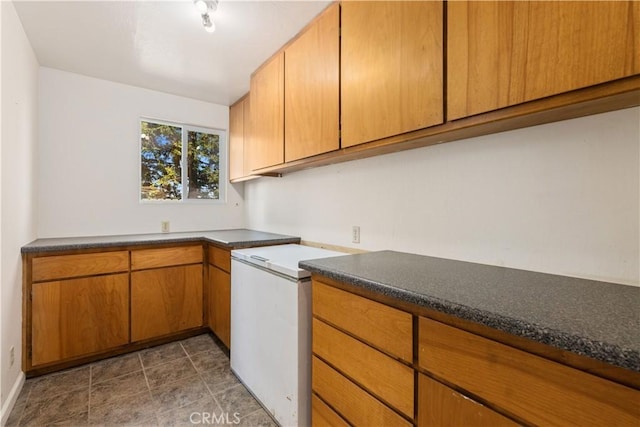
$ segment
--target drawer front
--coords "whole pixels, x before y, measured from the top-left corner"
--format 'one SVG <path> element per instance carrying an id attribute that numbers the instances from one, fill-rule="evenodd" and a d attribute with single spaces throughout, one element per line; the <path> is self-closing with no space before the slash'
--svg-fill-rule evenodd
<path id="1" fill-rule="evenodd" d="M 410 426 L 411 424 L 367 392 L 314 356 L 312 364 L 312 386 L 313 390 L 339 412 L 352 426 Z M 313 417 L 313 427 L 324 424 L 316 423 L 317 418 Z M 331 423 L 327 425 L 336 425 Z"/>
<path id="2" fill-rule="evenodd" d="M 231 272 L 231 256 L 230 251 L 213 246 L 209 245 L 209 263 L 226 272 L 229 273 Z"/>
<path id="3" fill-rule="evenodd" d="M 426 318 L 419 318 L 419 368 L 456 385 L 530 423 L 544 425 L 572 423 L 578 425 L 636 425 L 640 419 L 640 392 L 586 373 Z"/>
<path id="4" fill-rule="evenodd" d="M 202 246 L 175 247 L 154 249 L 148 249 L 131 251 L 131 266 L 132 270 L 144 269 L 189 264 L 201 263 L 203 259 L 203 255 Z"/>
<path id="5" fill-rule="evenodd" d="M 106 252 L 86 254 L 53 256 L 33 258 L 32 265 L 32 281 L 37 282 L 85 276 L 90 276 L 110 273 L 127 272 L 129 268 L 129 258 L 128 251 L 115 251 L 113 252 Z"/>
<path id="6" fill-rule="evenodd" d="M 313 281 L 313 314 L 318 317 L 352 334 L 383 351 L 404 360 L 409 363 L 413 363 L 413 337 L 412 318 L 410 314 L 385 305 L 327 285 L 319 281 Z"/>
<path id="7" fill-rule="evenodd" d="M 349 425 L 345 420 L 319 398 L 314 393 L 311 398 L 312 402 L 312 427 L 348 427 Z"/>
<path id="8" fill-rule="evenodd" d="M 472 426 L 503 427 L 516 427 L 518 424 L 498 413 L 476 402 L 448 387 L 420 373 L 419 380 L 418 426 Z"/>
<path id="9" fill-rule="evenodd" d="M 313 318 L 313 353 L 317 355 L 362 386 L 383 401 L 392 406 L 407 416 L 413 419 L 414 399 L 414 374 L 413 369 L 393 359 L 379 351 L 347 335 L 319 320 Z"/>

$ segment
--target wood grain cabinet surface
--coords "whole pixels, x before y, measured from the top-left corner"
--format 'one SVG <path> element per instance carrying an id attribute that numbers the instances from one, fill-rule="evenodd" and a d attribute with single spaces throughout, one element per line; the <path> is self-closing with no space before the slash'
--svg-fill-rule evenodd
<path id="1" fill-rule="evenodd" d="M 251 135 L 246 155 L 251 171 L 280 164 L 284 162 L 284 52 L 279 52 L 252 75 L 250 85 L 250 119 Z"/>
<path id="2" fill-rule="evenodd" d="M 447 118 L 456 119 L 619 79 L 640 73 L 640 1 L 452 1 L 447 3 L 448 70 L 447 91 Z"/>
<path id="3" fill-rule="evenodd" d="M 323 12 L 301 35 L 285 48 L 285 161 L 292 161 L 339 149 L 339 87 L 340 53 L 339 42 L 340 20 L 340 6 L 336 3 Z"/>
<path id="4" fill-rule="evenodd" d="M 465 427 L 469 426 L 480 427 L 515 427 L 519 424 L 485 406 L 423 374 L 419 374 L 418 406 L 419 405 L 417 425 L 428 427 Z"/>
<path id="5" fill-rule="evenodd" d="M 100 352 L 125 345 L 129 342 L 129 292 L 128 273 L 37 283 L 32 287 L 32 358 L 31 365 L 36 366 Z"/>
<path id="6" fill-rule="evenodd" d="M 458 386 L 515 416 L 535 425 L 560 425 L 569 422 L 576 425 L 637 425 L 640 421 L 640 393 L 636 390 L 479 336 L 433 320 L 421 317 L 419 321 L 419 365 L 422 370 Z"/>
<path id="7" fill-rule="evenodd" d="M 190 265 L 160 268 L 131 272 L 131 338 L 132 342 L 147 340 L 198 327 L 203 326 L 203 264 Z"/>
<path id="8" fill-rule="evenodd" d="M 352 425 L 410 425 L 414 415 L 414 370 L 412 366 L 413 358 L 413 327 L 411 315 L 407 313 L 333 287 L 325 282 L 314 279 L 312 283 L 312 350 L 313 354 L 312 389 L 314 394 L 342 419 Z M 313 425 L 319 425 L 332 419 L 332 413 L 323 410 L 311 418 Z"/>
<path id="9" fill-rule="evenodd" d="M 443 3 L 438 1 L 357 1 L 342 3 L 341 32 L 341 97 L 342 147 L 348 147 L 443 123 Z"/>
<path id="10" fill-rule="evenodd" d="M 207 285 L 208 300 L 207 305 L 209 327 L 228 348 L 231 348 L 230 336 L 231 322 L 231 253 L 229 249 L 223 249 L 209 244 L 208 252 L 209 266 Z"/>
<path id="11" fill-rule="evenodd" d="M 247 94 L 230 107 L 229 114 L 229 180 L 235 182 L 251 178 L 249 163 L 250 156 L 247 154 L 249 150 L 250 128 L 250 96 Z"/>
<path id="12" fill-rule="evenodd" d="M 499 335 L 504 343 L 476 334 L 482 332 L 495 339 L 495 330 L 445 316 L 452 324 L 442 323 L 440 313 L 314 274 L 312 278 L 313 321 L 312 334 L 312 425 L 368 425 L 467 426 L 562 425 L 600 426 L 607 425 L 635 426 L 640 424 L 640 390 L 596 375 L 565 364 L 572 359 L 570 354 L 557 355 L 557 349 L 536 347 L 536 354 L 517 348 L 522 342 L 508 335 Z M 402 315 L 410 316 L 409 334 L 398 333 L 398 338 L 409 343 L 414 352 L 409 360 L 389 349 L 386 338 L 376 343 L 375 333 L 388 337 L 390 331 L 406 323 Z M 435 320 L 425 315 L 425 311 L 440 319 Z M 553 355 L 559 359 L 552 360 L 542 356 Z M 470 327 L 474 332 L 461 329 Z"/>

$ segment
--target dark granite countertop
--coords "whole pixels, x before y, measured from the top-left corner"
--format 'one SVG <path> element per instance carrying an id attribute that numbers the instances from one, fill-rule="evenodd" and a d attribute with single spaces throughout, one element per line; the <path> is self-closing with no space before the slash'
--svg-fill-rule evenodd
<path id="1" fill-rule="evenodd" d="M 472 263 L 389 251 L 362 254 L 299 262 L 300 267 L 312 272 L 424 307 L 432 309 L 552 346 L 634 371 L 640 372 L 640 287 L 630 286 Z"/>
<path id="2" fill-rule="evenodd" d="M 289 236 L 245 229 L 234 229 L 230 230 L 222 230 L 170 233 L 144 234 L 109 236 L 78 237 L 64 238 L 50 238 L 38 239 L 20 248 L 22 253 L 36 253 L 120 246 L 129 246 L 168 243 L 180 243 L 192 241 L 203 241 L 234 249 L 255 246 L 261 246 L 273 244 L 300 243 L 300 237 Z"/>

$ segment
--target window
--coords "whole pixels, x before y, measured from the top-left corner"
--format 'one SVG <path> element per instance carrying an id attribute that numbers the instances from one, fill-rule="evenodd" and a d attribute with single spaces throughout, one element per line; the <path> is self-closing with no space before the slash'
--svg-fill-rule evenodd
<path id="1" fill-rule="evenodd" d="M 209 129 L 186 125 L 142 119 L 140 123 L 141 180 L 140 195 L 142 201 L 224 200 L 224 189 L 226 180 L 225 135 L 224 131 Z"/>

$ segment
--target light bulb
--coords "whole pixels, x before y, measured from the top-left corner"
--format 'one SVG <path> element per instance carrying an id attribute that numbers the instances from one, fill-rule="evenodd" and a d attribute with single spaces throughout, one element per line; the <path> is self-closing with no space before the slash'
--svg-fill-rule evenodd
<path id="1" fill-rule="evenodd" d="M 203 0 L 195 0 L 194 3 L 194 5 L 198 12 L 202 15 L 206 14 L 208 9 L 208 7 L 207 3 Z"/>
<path id="2" fill-rule="evenodd" d="M 206 14 L 206 13 L 202 15 L 202 22 L 204 27 L 207 32 L 212 33 L 215 31 L 215 25 L 213 21 L 208 14 Z"/>

